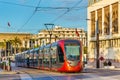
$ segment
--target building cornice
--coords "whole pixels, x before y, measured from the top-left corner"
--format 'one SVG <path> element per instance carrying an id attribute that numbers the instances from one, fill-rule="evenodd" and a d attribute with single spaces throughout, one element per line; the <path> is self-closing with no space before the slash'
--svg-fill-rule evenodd
<path id="1" fill-rule="evenodd" d="M 22 34 L 31 35 L 31 33 L 19 32 L 21 33 L 15 32 L 3 32 L 5 33 L 0 33 L 1 34 L 6 34 L 6 35 L 10 34 L 15 35 Z"/>

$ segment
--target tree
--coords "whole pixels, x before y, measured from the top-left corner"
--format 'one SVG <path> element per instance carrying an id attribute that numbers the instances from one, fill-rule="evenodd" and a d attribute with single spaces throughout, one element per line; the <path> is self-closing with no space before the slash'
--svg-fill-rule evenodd
<path id="1" fill-rule="evenodd" d="M 22 44 L 21 40 L 17 37 L 15 37 L 12 41 L 11 39 L 11 43 L 14 48 L 14 52 L 16 55 L 17 51 L 17 48 Z"/>
<path id="2" fill-rule="evenodd" d="M 4 49 L 5 56 L 6 58 L 6 44 L 7 40 L 5 38 L 2 46 L 3 51 Z"/>
<path id="3" fill-rule="evenodd" d="M 5 57 L 8 55 L 6 54 L 10 55 L 8 53 L 11 48 L 11 40 L 8 40 L 4 39 L 4 42 L 2 44 L 2 49 Z"/>
<path id="4" fill-rule="evenodd" d="M 84 47 L 84 54 L 87 54 L 87 47 Z"/>

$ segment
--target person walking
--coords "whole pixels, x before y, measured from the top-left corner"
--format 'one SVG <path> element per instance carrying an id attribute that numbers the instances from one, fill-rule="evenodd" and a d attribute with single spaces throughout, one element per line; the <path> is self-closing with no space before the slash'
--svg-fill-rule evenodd
<path id="1" fill-rule="evenodd" d="M 29 69 L 29 56 L 27 59 L 27 66 Z"/>
<path id="2" fill-rule="evenodd" d="M 7 60 L 7 70 L 10 71 L 11 71 L 11 61 L 9 57 Z"/>
<path id="3" fill-rule="evenodd" d="M 3 70 L 6 70 L 6 59 L 4 57 L 2 62 L 3 66 Z"/>

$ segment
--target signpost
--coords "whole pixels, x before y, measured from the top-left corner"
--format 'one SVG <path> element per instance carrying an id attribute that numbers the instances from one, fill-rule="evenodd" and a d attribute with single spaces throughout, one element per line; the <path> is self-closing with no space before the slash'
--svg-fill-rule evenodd
<path id="1" fill-rule="evenodd" d="M 46 28 L 47 29 L 50 36 L 50 40 L 49 43 L 51 44 L 52 31 L 54 24 L 48 23 L 49 24 L 44 24 Z M 49 66 L 51 70 L 52 66 L 52 56 L 50 51 L 49 49 L 50 55 L 49 59 L 50 58 L 49 64 L 50 62 Z M 51 29 L 48 29 L 48 26 L 51 26 Z"/>
<path id="2" fill-rule="evenodd" d="M 98 20 L 96 22 L 96 49 L 97 49 L 96 53 L 97 51 L 96 56 L 96 68 L 100 68 L 100 67 L 99 54 L 99 31 Z"/>

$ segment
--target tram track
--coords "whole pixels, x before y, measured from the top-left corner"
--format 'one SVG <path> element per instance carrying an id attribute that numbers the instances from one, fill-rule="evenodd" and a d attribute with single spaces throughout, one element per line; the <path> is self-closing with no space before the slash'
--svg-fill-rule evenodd
<path id="1" fill-rule="evenodd" d="M 60 80 L 58 79 L 63 80 L 67 78 L 74 78 L 74 76 L 83 75 L 88 73 L 81 72 L 79 73 L 71 73 L 59 72 L 46 70 L 42 70 L 31 68 L 26 68 L 20 67 L 18 70 L 18 74 L 22 76 L 24 76 L 27 74 L 27 77 L 29 74 L 29 78 L 26 80 Z M 23 74 L 24 75 L 22 75 L 22 74 Z M 24 79 L 23 78 L 23 80 L 24 80 Z"/>
<path id="2" fill-rule="evenodd" d="M 19 77 L 26 76 L 20 79 L 23 80 L 25 79 L 30 80 L 34 80 L 36 77 L 36 73 L 37 75 L 38 79 L 40 77 L 47 78 L 51 79 L 50 78 L 53 80 L 58 80 L 56 79 L 55 78 L 51 76 L 51 72 L 53 75 L 53 72 L 40 70 L 34 69 L 23 68 L 23 70 L 18 71 L 18 74 L 21 76 Z M 41 73 L 43 74 L 40 74 Z M 27 79 L 27 77 L 28 77 L 28 78 Z"/>
<path id="3" fill-rule="evenodd" d="M 38 79 L 39 80 L 39 77 L 40 79 L 42 78 L 42 80 L 46 79 L 46 80 L 49 79 L 49 80 L 58 80 L 58 77 L 60 78 L 60 76 L 73 76 L 73 75 L 78 75 L 82 73 L 60 73 L 60 72 L 47 71 L 47 70 L 38 70 L 38 69 L 21 68 L 19 72 L 19 75 L 21 75 L 21 76 L 25 76 L 25 75 L 29 77 L 27 78 L 28 80 L 34 80 L 35 79 L 35 80 Z M 26 77 L 23 77 L 26 78 Z M 26 74 L 27 74 L 27 75 Z M 28 75 L 29 75 L 29 76 Z M 23 80 L 24 80 L 24 79 Z"/>

